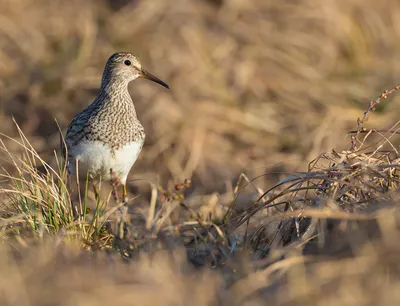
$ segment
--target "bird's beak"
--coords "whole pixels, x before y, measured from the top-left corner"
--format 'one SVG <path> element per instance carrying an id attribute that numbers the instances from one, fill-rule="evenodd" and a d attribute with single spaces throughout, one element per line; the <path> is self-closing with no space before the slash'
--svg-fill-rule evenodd
<path id="1" fill-rule="evenodd" d="M 157 83 L 169 89 L 169 85 L 164 82 L 155 76 L 143 69 L 140 70 L 140 75 L 139 77 L 147 79 Z"/>

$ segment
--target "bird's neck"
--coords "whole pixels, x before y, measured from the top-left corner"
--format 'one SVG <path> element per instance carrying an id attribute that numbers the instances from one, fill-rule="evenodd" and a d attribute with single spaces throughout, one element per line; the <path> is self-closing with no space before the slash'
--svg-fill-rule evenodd
<path id="1" fill-rule="evenodd" d="M 127 89 L 129 81 L 128 81 L 124 78 L 117 75 L 109 74 L 111 73 L 104 72 L 102 79 L 101 86 L 101 90 L 104 91 L 127 91 Z"/>
<path id="2" fill-rule="evenodd" d="M 104 78 L 103 80 L 97 100 L 97 101 L 105 106 L 108 105 L 113 105 L 113 108 L 118 109 L 125 112 L 131 113 L 136 118 L 136 113 L 135 109 L 134 104 L 128 90 L 128 82 L 121 80 L 115 80 L 109 79 L 108 82 L 104 82 Z"/>

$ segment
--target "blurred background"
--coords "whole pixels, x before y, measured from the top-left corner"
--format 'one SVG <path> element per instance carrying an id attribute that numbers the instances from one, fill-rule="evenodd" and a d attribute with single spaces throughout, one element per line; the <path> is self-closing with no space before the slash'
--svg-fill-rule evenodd
<path id="1" fill-rule="evenodd" d="M 223 216 L 231 204 L 239 213 L 241 208 L 231 191 L 242 172 L 251 178 L 266 174 L 257 180 L 258 192 L 277 183 L 280 178 L 296 171 L 306 171 L 310 161 L 327 151 L 350 149 L 351 140 L 347 132 L 357 128 L 357 118 L 362 117 L 369 101 L 400 82 L 400 0 L 173 0 L 0 0 L 0 134 L 18 138 L 13 118 L 42 157 L 55 165 L 54 151 L 59 149 L 59 125 L 65 131 L 71 119 L 96 97 L 105 63 L 111 54 L 118 51 L 128 51 L 138 56 L 144 68 L 170 85 L 171 91 L 145 80 L 133 81 L 129 87 L 139 118 L 147 133 L 145 146 L 129 177 L 129 191 L 136 195 L 149 190 L 148 181 L 167 188 L 188 178 L 192 180 L 192 197 L 185 197 L 185 205 L 192 207 L 194 202 L 210 206 Z M 383 211 L 390 199 L 396 206 L 398 198 L 399 179 L 396 160 L 384 176 L 378 176 L 373 166 L 371 182 L 368 176 L 336 179 L 344 186 L 358 188 L 358 178 L 370 186 L 373 179 L 387 179 L 389 187 L 372 209 L 380 209 L 379 218 L 362 223 L 369 216 L 347 213 L 343 207 L 324 203 L 311 206 L 343 212 L 344 217 L 326 230 L 323 221 L 314 236 L 298 244 L 274 244 L 283 232 L 297 238 L 293 220 L 301 214 L 274 223 L 268 212 L 249 198 L 244 201 L 247 207 L 258 209 L 258 219 L 252 216 L 252 224 L 242 222 L 241 231 L 226 229 L 232 244 L 227 245 L 231 259 L 216 269 L 198 269 L 187 263 L 189 246 L 178 253 L 137 258 L 127 265 L 114 252 L 84 252 L 81 241 L 68 243 L 61 229 L 53 240 L 27 239 L 17 226 L 11 225 L 7 228 L 15 237 L 6 232 L 7 220 L 23 223 L 0 206 L 1 242 L 0 261 L 0 305 L 109 305 L 116 300 L 119 305 L 132 305 L 132 301 L 150 305 L 399 305 L 400 279 L 398 256 L 400 249 L 400 213 L 393 211 Z M 399 120 L 400 99 L 393 96 L 378 105 L 365 127 L 386 130 Z M 303 246 L 322 232 L 321 245 L 301 255 Z M 262 242 L 239 240 L 252 230 L 262 234 L 266 227 Z M 8 149 L 17 155 L 23 148 L 11 139 L 0 137 Z M 246 245 L 272 245 L 260 257 Z M 201 235 L 192 257 L 210 245 Z M 0 167 L 11 170 L 6 158 L 0 154 Z M 394 148 L 400 144 L 400 140 L 393 140 Z M 268 230 L 279 222 L 278 230 Z M 29 194 L 29 188 L 16 195 Z M 14 181 L 14 191 L 18 189 L 18 180 Z M 201 196 L 210 195 L 208 202 Z M 364 159 L 374 165 L 369 156 Z M 264 258 L 267 251 L 273 255 Z"/>
<path id="2" fill-rule="evenodd" d="M 234 180 L 243 172 L 252 177 L 265 173 L 306 170 L 308 162 L 324 151 L 348 149 L 351 141 L 346 131 L 356 128 L 356 121 L 368 105 L 368 101 L 399 82 L 400 76 L 400 3 L 395 0 L 372 1 L 368 0 L 283 1 L 261 0 L 176 0 L 172 2 L 161 0 L 104 0 L 100 1 L 78 0 L 0 0 L 0 131 L 11 136 L 17 136 L 12 119 L 13 115 L 36 149 L 51 160 L 52 152 L 59 145 L 57 121 L 64 130 L 74 115 L 91 103 L 97 93 L 104 65 L 109 56 L 116 51 L 130 51 L 141 59 L 143 67 L 169 84 L 171 91 L 144 80 L 133 82 L 130 89 L 139 117 L 147 133 L 145 148 L 131 172 L 130 179 L 150 181 L 166 185 L 192 178 L 196 190 L 203 192 L 223 190 L 228 182 Z M 370 125 L 382 127 L 391 125 L 396 119 L 400 105 L 395 100 L 388 104 L 381 104 Z M 131 191 L 145 183 L 130 182 Z M 277 180 L 273 175 L 258 184 L 268 184 L 268 180 Z M 18 146 L 9 142 L 8 148 L 18 150 Z"/>

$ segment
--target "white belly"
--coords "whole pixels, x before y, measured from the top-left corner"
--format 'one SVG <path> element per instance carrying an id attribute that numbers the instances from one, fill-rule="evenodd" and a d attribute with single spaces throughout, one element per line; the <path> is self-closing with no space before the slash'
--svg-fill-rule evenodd
<path id="1" fill-rule="evenodd" d="M 133 142 L 116 151 L 114 155 L 112 154 L 110 149 L 102 143 L 97 141 L 94 142 L 82 141 L 70 151 L 69 155 L 73 157 L 69 161 L 68 168 L 72 175 L 76 175 L 76 161 L 78 161 L 78 170 L 80 179 L 85 179 L 87 174 L 92 179 L 111 180 L 111 170 L 122 183 L 125 184 L 129 172 L 136 160 L 142 148 L 143 143 Z"/>

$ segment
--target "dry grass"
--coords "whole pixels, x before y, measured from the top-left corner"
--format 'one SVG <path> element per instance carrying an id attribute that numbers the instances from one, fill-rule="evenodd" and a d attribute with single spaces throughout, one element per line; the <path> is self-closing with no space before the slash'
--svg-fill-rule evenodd
<path id="1" fill-rule="evenodd" d="M 400 217 L 397 207 L 399 178 L 398 153 L 393 143 L 398 134 L 398 123 L 384 133 L 377 131 L 364 131 L 365 120 L 358 120 L 358 127 L 352 140 L 351 151 L 324 153 L 310 164 L 309 171 L 288 176 L 266 191 L 256 187 L 257 180 L 251 181 L 243 174 L 234 190 L 229 205 L 220 207 L 224 215 L 218 218 L 212 211 L 204 215 L 201 210 L 188 206 L 191 197 L 185 198 L 185 189 L 190 188 L 191 182 L 186 181 L 170 190 L 154 186 L 148 212 L 125 208 L 124 215 L 118 214 L 121 205 L 110 207 L 110 196 L 104 204 L 100 199 L 92 213 L 86 213 L 87 189 L 76 215 L 73 209 L 76 205 L 66 185 L 65 167 L 60 164 L 58 170 L 51 168 L 32 147 L 17 125 L 21 141 L 16 141 L 24 153 L 21 158 L 12 154 L 3 143 L 2 151 L 14 168 L 13 174 L 3 174 L 10 187 L 1 187 L 0 192 L 8 198 L 0 224 L 6 244 L 0 249 L 0 266 L 7 278 L 2 279 L 2 299 L 8 305 L 86 305 L 90 303 L 105 305 L 113 301 L 123 305 L 133 303 L 170 305 L 193 303 L 197 305 L 262 305 L 266 304 L 307 305 L 316 303 L 357 305 L 381 304 L 400 300 L 395 293 L 400 279 L 395 255 L 399 247 L 396 241 Z M 239 196 L 248 186 L 253 186 L 260 195 L 256 201 L 247 201 L 247 209 L 238 209 Z M 387 92 L 369 104 L 365 118 L 374 110 L 373 106 L 397 90 Z M 380 291 L 380 295 L 370 294 L 372 289 Z M 117 257 L 119 253 L 126 262 Z"/>
<path id="2" fill-rule="evenodd" d="M 148 135 L 145 149 L 132 174 L 132 179 L 142 179 L 157 183 L 175 182 L 190 178 L 195 182 L 199 192 L 223 190 L 226 182 L 244 171 L 251 177 L 273 170 L 282 171 L 280 164 L 285 161 L 284 170 L 297 170 L 321 152 L 342 144 L 344 136 L 358 114 L 363 101 L 395 83 L 400 70 L 397 58 L 400 51 L 400 31 L 397 23 L 398 3 L 394 0 L 383 3 L 352 1 L 303 1 L 297 4 L 291 1 L 278 2 L 270 1 L 200 1 L 181 0 L 175 5 L 170 5 L 161 0 L 143 1 L 119 1 L 127 4 L 117 8 L 108 4 L 115 1 L 72 1 L 66 6 L 60 1 L 4 0 L 0 12 L 0 88 L 2 132 L 12 136 L 13 126 L 8 114 L 12 113 L 37 150 L 50 152 L 58 146 L 58 130 L 53 117 L 65 128 L 74 114 L 93 99 L 94 91 L 99 85 L 102 70 L 107 57 L 116 50 L 130 50 L 138 55 L 147 69 L 168 82 L 172 89 L 168 92 L 143 81 L 136 82 L 131 87 L 136 106 Z M 397 102 L 387 106 L 383 103 L 374 124 L 381 127 L 393 121 L 398 109 Z M 130 188 L 147 188 L 147 184 L 132 182 Z"/>
<path id="3" fill-rule="evenodd" d="M 0 4 L 0 62 L 1 196 L 0 227 L 3 241 L 0 247 L 0 300 L 2 305 L 188 305 L 398 305 L 399 299 L 398 244 L 400 217 L 397 207 L 399 191 L 399 129 L 397 87 L 385 92 L 367 105 L 364 101 L 375 94 L 398 83 L 400 46 L 399 3 L 393 0 L 382 1 L 253 1 L 179 0 L 173 5 L 162 0 L 142 1 L 86 1 L 4 0 Z M 130 187 L 131 197 L 127 206 L 116 204 L 105 182 L 102 200 L 92 201 L 89 186 L 82 186 L 82 194 L 78 198 L 70 191 L 62 161 L 57 158 L 59 139 L 55 117 L 63 128 L 76 112 L 90 102 L 100 81 L 101 71 L 108 56 L 117 50 L 135 52 L 145 67 L 171 85 L 170 93 L 140 81 L 132 85 L 132 96 L 148 135 L 144 150 L 132 172 Z M 373 110 L 373 120 L 367 121 Z"/>

